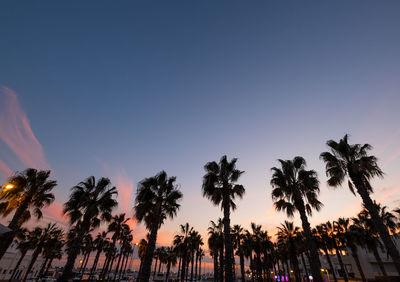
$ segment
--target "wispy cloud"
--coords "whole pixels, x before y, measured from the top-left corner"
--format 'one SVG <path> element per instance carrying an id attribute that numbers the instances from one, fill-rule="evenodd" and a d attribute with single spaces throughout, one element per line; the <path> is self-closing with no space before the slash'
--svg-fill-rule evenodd
<path id="1" fill-rule="evenodd" d="M 0 138 L 18 157 L 25 166 L 41 169 L 48 169 L 50 166 L 47 161 L 42 147 L 32 130 L 28 118 L 20 104 L 16 93 L 12 90 L 3 86 L 0 89 Z"/>
<path id="2" fill-rule="evenodd" d="M 111 166 L 105 161 L 101 159 L 96 157 L 95 159 L 101 166 L 105 172 L 107 177 L 109 177 L 114 185 L 118 188 L 118 198 L 119 206 L 122 212 L 126 213 L 127 217 L 132 217 L 133 200 L 134 182 L 132 178 L 128 174 L 124 168 L 117 166 Z M 132 220 L 130 223 L 132 226 L 136 224 L 136 222 Z"/>
<path id="3" fill-rule="evenodd" d="M 0 160 L 0 170 L 1 170 L 7 174 L 7 176 L 11 176 L 13 173 L 11 169 L 9 168 L 8 167 L 4 162 Z"/>

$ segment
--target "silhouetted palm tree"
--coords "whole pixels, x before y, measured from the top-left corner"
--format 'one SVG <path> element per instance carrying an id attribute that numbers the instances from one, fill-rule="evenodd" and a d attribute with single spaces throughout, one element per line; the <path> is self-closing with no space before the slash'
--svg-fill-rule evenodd
<path id="1" fill-rule="evenodd" d="M 319 248 L 323 250 L 326 256 L 330 269 L 330 273 L 332 273 L 334 281 L 337 282 L 337 279 L 333 265 L 331 260 L 330 253 L 333 248 L 332 244 L 333 246 L 332 240 L 333 240 L 328 232 L 327 227 L 326 225 L 322 224 L 315 226 L 314 232 L 315 234 L 314 238 L 316 238 Z"/>
<path id="2" fill-rule="evenodd" d="M 165 171 L 163 171 L 153 177 L 147 178 L 139 182 L 134 208 L 136 217 L 139 222 L 144 222 L 147 228 L 150 232 L 149 242 L 139 279 L 140 282 L 145 282 L 149 281 L 151 269 L 151 265 L 157 237 L 158 230 L 164 222 L 165 218 L 173 218 L 177 213 L 180 206 L 179 202 L 183 196 L 176 185 L 175 186 L 176 177 L 168 177 Z"/>
<path id="3" fill-rule="evenodd" d="M 232 269 L 233 261 L 233 248 L 230 236 L 230 212 L 236 209 L 236 205 L 234 201 L 236 197 L 242 198 L 245 192 L 243 185 L 235 184 L 243 173 L 243 171 L 238 170 L 236 167 L 237 158 L 233 158 L 229 163 L 226 156 L 223 156 L 218 163 L 214 161 L 207 163 L 204 167 L 206 174 L 203 178 L 203 184 L 202 186 L 203 196 L 207 198 L 215 205 L 221 205 L 224 215 L 224 235 L 225 257 L 225 282 L 233 282 L 233 273 Z"/>
<path id="4" fill-rule="evenodd" d="M 42 252 L 44 247 L 48 244 L 50 240 L 55 237 L 57 239 L 63 236 L 63 232 L 57 225 L 53 223 L 53 224 L 50 223 L 44 228 L 37 227 L 33 230 L 31 239 L 33 244 L 35 245 L 34 251 L 31 257 L 31 259 L 23 279 L 25 281 L 30 273 L 31 270 L 38 257 Z"/>
<path id="5" fill-rule="evenodd" d="M 0 194 L 0 213 L 3 217 L 15 212 L 8 226 L 12 231 L 4 234 L 0 236 L 0 261 L 3 256 L 13 241 L 16 233 L 23 223 L 30 219 L 32 212 L 39 220 L 42 216 L 42 208 L 51 204 L 54 200 L 54 196 L 51 192 L 53 188 L 57 185 L 57 182 L 53 180 L 49 180 L 50 171 L 40 171 L 30 168 L 11 177 L 8 181 L 10 188 L 1 189 Z"/>
<path id="6" fill-rule="evenodd" d="M 319 211 L 323 204 L 318 200 L 319 188 L 319 183 L 316 172 L 312 170 L 306 170 L 306 161 L 301 157 L 296 157 L 292 160 L 279 160 L 282 168 L 272 167 L 273 175 L 271 180 L 271 184 L 273 188 L 272 195 L 275 207 L 279 211 L 284 210 L 289 217 L 293 217 L 296 209 L 300 214 L 303 229 L 311 254 L 311 271 L 315 282 L 322 282 L 322 277 L 320 271 L 320 264 L 316 244 L 312 237 L 310 225 L 307 216 L 312 214 L 312 209 Z"/>
<path id="7" fill-rule="evenodd" d="M 232 229 L 232 238 L 235 243 L 236 249 L 237 249 L 237 253 L 239 256 L 240 261 L 241 277 L 242 282 L 245 282 L 245 274 L 244 255 L 242 246 L 242 242 L 244 238 L 244 229 L 239 225 L 234 225 Z"/>
<path id="8" fill-rule="evenodd" d="M 27 252 L 35 247 L 35 242 L 30 238 L 31 232 L 24 228 L 21 228 L 17 233 L 16 237 L 19 239 L 16 242 L 17 245 L 16 248 L 20 253 L 20 257 L 16 264 L 10 277 L 9 281 L 12 281 L 19 267 Z"/>
<path id="9" fill-rule="evenodd" d="M 96 182 L 95 178 L 92 176 L 81 182 L 76 186 L 72 188 L 72 192 L 69 199 L 64 206 L 64 212 L 69 218 L 70 223 L 73 227 L 76 235 L 73 240 L 69 245 L 67 261 L 59 281 L 67 281 L 72 278 L 74 264 L 82 244 L 83 238 L 93 228 L 97 228 L 102 221 L 109 221 L 111 218 L 111 212 L 118 204 L 114 197 L 117 193 L 116 188 L 111 186 L 111 181 L 107 178 L 101 178 Z"/>
<path id="10" fill-rule="evenodd" d="M 278 237 L 278 244 L 285 244 L 287 247 L 292 265 L 294 269 L 294 273 L 295 275 L 296 281 L 301 281 L 301 278 L 297 256 L 298 255 L 295 244 L 297 234 L 299 231 L 299 227 L 295 227 L 293 223 L 294 222 L 285 221 L 280 227 L 276 227 L 278 228 L 277 239 Z"/>
<path id="11" fill-rule="evenodd" d="M 165 251 L 166 257 L 165 255 L 166 263 L 167 267 L 166 274 L 165 282 L 168 282 L 170 271 L 171 266 L 175 266 L 177 262 L 177 257 L 175 249 L 172 247 L 167 247 Z"/>
<path id="12" fill-rule="evenodd" d="M 368 155 L 368 151 L 372 149 L 372 146 L 368 144 L 354 144 L 352 145 L 348 143 L 348 135 L 346 135 L 338 142 L 332 140 L 326 141 L 331 152 L 323 152 L 320 156 L 326 164 L 326 173 L 329 178 L 328 185 L 335 187 L 341 186 L 347 175 L 349 179 L 348 186 L 352 193 L 355 194 L 355 188 L 361 197 L 365 207 L 369 212 L 374 225 L 382 240 L 389 254 L 392 258 L 399 275 L 400 273 L 400 254 L 390 236 L 370 196 L 373 191 L 370 181 L 373 177 L 382 177 L 383 173 L 377 163 L 377 157 Z"/>
<path id="13" fill-rule="evenodd" d="M 100 256 L 104 249 L 106 243 L 108 239 L 107 238 L 107 232 L 103 231 L 104 232 L 98 233 L 98 234 L 93 242 L 96 252 L 95 258 L 91 269 L 90 276 L 91 276 L 95 273 Z"/>

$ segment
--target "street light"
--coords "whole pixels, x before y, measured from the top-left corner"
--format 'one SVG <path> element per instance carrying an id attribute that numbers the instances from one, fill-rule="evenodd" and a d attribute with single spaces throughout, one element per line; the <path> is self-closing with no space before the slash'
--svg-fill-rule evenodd
<path id="1" fill-rule="evenodd" d="M 15 186 L 13 184 L 10 183 L 6 184 L 4 187 L 3 185 L 3 190 L 9 190 L 14 188 Z"/>

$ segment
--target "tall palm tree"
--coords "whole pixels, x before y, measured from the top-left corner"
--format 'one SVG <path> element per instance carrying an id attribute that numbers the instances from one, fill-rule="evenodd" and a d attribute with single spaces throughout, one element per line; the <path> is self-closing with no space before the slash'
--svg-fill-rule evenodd
<path id="1" fill-rule="evenodd" d="M 42 215 L 41 209 L 46 206 L 50 205 L 54 200 L 54 194 L 50 192 L 57 184 L 57 182 L 53 180 L 49 180 L 50 175 L 50 171 L 40 171 L 30 168 L 13 176 L 8 180 L 8 184 L 0 191 L 0 214 L 4 217 L 15 211 L 15 212 L 8 226 L 13 231 L 2 234 L 0 237 L 0 261 L 13 241 L 16 233 L 23 223 L 31 218 L 31 213 L 33 213 L 36 218 L 40 219 Z"/>
<path id="2" fill-rule="evenodd" d="M 245 274 L 244 255 L 242 246 L 242 242 L 244 238 L 244 229 L 239 225 L 234 225 L 232 229 L 232 238 L 234 241 L 237 249 L 237 253 L 239 256 L 240 261 L 241 277 L 242 282 L 245 282 Z"/>
<path id="3" fill-rule="evenodd" d="M 59 281 L 67 281 L 72 278 L 73 273 L 72 271 L 78 254 L 81 247 L 83 238 L 90 230 L 98 227 L 102 221 L 109 221 L 111 218 L 111 212 L 118 204 L 114 197 L 117 193 L 116 188 L 111 186 L 111 181 L 107 178 L 101 178 L 96 182 L 95 177 L 91 176 L 84 181 L 73 187 L 69 200 L 64 205 L 64 212 L 69 218 L 70 223 L 76 231 L 76 235 L 70 245 L 68 253 L 67 261 Z"/>
<path id="4" fill-rule="evenodd" d="M 180 206 L 179 202 L 183 196 L 175 183 L 177 177 L 168 177 L 166 172 L 162 171 L 155 176 L 143 180 L 139 183 L 134 207 L 135 215 L 139 223 L 143 221 L 150 232 L 149 242 L 139 279 L 140 282 L 145 282 L 149 281 L 152 261 L 156 243 L 158 230 L 164 222 L 166 218 L 173 218 L 177 213 Z"/>
<path id="5" fill-rule="evenodd" d="M 44 247 L 55 237 L 56 238 L 63 236 L 63 231 L 57 225 L 53 223 L 49 223 L 45 228 L 36 227 L 33 232 L 32 237 L 32 239 L 35 245 L 35 248 L 23 279 L 25 281 L 30 273 L 32 268 L 38 257 L 42 252 Z"/>
<path id="6" fill-rule="evenodd" d="M 391 238 L 389 233 L 370 196 L 373 191 L 370 181 L 373 177 L 383 177 L 383 173 L 377 163 L 377 157 L 368 154 L 368 151 L 372 149 L 372 146 L 368 144 L 348 144 L 348 136 L 347 134 L 338 142 L 332 140 L 326 141 L 330 151 L 321 153 L 320 158 L 326 163 L 326 173 L 329 178 L 328 185 L 334 187 L 338 187 L 344 182 L 346 177 L 349 177 L 348 185 L 351 192 L 355 195 L 355 189 L 361 197 L 365 207 L 371 215 L 371 219 L 385 246 L 389 254 L 392 258 L 399 275 L 400 273 L 400 254 Z"/>
<path id="7" fill-rule="evenodd" d="M 319 211 L 323 204 L 318 200 L 319 188 L 319 183 L 316 172 L 313 170 L 306 170 L 306 162 L 304 158 L 300 157 L 296 157 L 292 160 L 277 160 L 281 163 L 281 168 L 274 167 L 271 169 L 273 173 L 271 181 L 272 191 L 272 197 L 275 202 L 275 208 L 279 211 L 284 210 L 289 217 L 293 217 L 296 210 L 299 211 L 303 229 L 311 254 L 311 271 L 315 281 L 320 282 L 323 280 L 320 272 L 320 263 L 316 244 L 312 237 L 310 225 L 307 216 L 312 214 L 312 209 Z"/>
<path id="8" fill-rule="evenodd" d="M 245 192 L 243 185 L 235 184 L 243 173 L 244 172 L 237 169 L 236 166 L 237 159 L 233 157 L 232 161 L 228 161 L 226 156 L 223 156 L 218 163 L 214 161 L 207 163 L 204 167 L 206 173 L 203 178 L 202 192 L 204 197 L 208 198 L 214 205 L 221 205 L 224 215 L 224 235 L 225 257 L 225 282 L 233 282 L 233 273 L 232 269 L 233 261 L 233 248 L 230 236 L 230 212 L 236 209 L 236 205 L 234 201 L 236 197 L 242 198 Z"/>
<path id="9" fill-rule="evenodd" d="M 276 227 L 278 228 L 277 239 L 278 237 L 278 243 L 286 245 L 290 256 L 291 263 L 294 269 L 294 273 L 295 275 L 296 281 L 301 281 L 301 277 L 299 267 L 297 256 L 298 255 L 295 244 L 297 234 L 299 231 L 299 227 L 294 226 L 293 222 L 285 221 L 280 227 Z"/>

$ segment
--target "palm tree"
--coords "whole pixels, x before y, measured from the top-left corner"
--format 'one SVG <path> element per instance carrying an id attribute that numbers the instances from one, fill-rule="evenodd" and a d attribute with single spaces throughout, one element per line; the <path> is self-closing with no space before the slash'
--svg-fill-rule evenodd
<path id="1" fill-rule="evenodd" d="M 339 218 L 336 222 L 336 226 L 338 233 L 338 238 L 342 245 L 349 247 L 351 251 L 351 254 L 355 262 L 363 282 L 367 281 L 359 259 L 357 245 L 362 245 L 363 243 L 362 238 L 363 234 L 359 232 L 358 228 L 354 225 L 350 225 L 350 219 L 346 218 Z"/>
<path id="2" fill-rule="evenodd" d="M 215 261 L 214 264 L 214 276 L 217 272 L 217 275 L 218 278 L 214 277 L 214 279 L 219 280 L 222 282 L 224 281 L 223 277 L 224 271 L 224 242 L 223 229 L 224 225 L 223 221 L 220 217 L 217 222 L 217 223 L 213 221 L 210 221 L 211 226 L 208 228 L 209 240 L 209 247 L 210 245 L 210 239 L 212 239 L 212 247 L 215 248 L 215 252 L 214 256 L 215 258 L 219 258 L 219 266 L 218 264 L 218 260 L 215 268 Z"/>
<path id="3" fill-rule="evenodd" d="M 175 266 L 177 262 L 177 257 L 175 249 L 172 247 L 167 247 L 165 250 L 165 255 L 166 253 L 165 259 L 167 266 L 167 268 L 165 282 L 168 282 L 170 271 L 171 266 Z"/>
<path id="4" fill-rule="evenodd" d="M 64 231 L 56 227 L 51 231 L 47 231 L 49 234 L 48 238 L 45 240 L 42 253 L 42 257 L 44 258 L 44 261 L 37 277 L 37 281 L 44 276 L 47 271 L 50 267 L 54 259 L 61 259 L 62 255 L 62 249 L 64 245 Z M 43 232 L 46 233 L 46 228 Z"/>
<path id="5" fill-rule="evenodd" d="M 334 281 L 337 282 L 337 279 L 335 271 L 330 257 L 330 253 L 329 253 L 332 249 L 333 248 L 332 239 L 329 233 L 328 234 L 327 226 L 324 224 L 320 224 L 315 227 L 314 231 L 316 240 L 318 244 L 319 248 L 323 250 L 325 254 L 330 268 L 330 272 L 332 273 Z"/>
<path id="6" fill-rule="evenodd" d="M 91 235 L 92 234 L 85 234 L 85 235 L 83 238 L 83 243 L 81 247 L 81 251 L 83 255 L 83 260 L 80 271 L 80 274 L 84 274 L 88 261 L 90 257 L 91 252 L 94 250 L 93 239 Z"/>
<path id="7" fill-rule="evenodd" d="M 221 241 L 222 241 L 219 233 L 215 231 L 210 231 L 210 229 L 208 233 L 209 235 L 208 241 L 208 245 L 210 252 L 210 254 L 214 261 L 214 281 L 218 282 L 219 281 L 218 272 L 219 274 L 218 268 L 219 270 L 218 264 L 219 248 L 220 250 Z"/>
<path id="8" fill-rule="evenodd" d="M 237 249 L 237 253 L 239 256 L 240 260 L 241 276 L 242 282 L 245 282 L 245 274 L 244 259 L 244 255 L 242 247 L 242 242 L 244 238 L 244 229 L 239 225 L 234 225 L 232 229 L 232 238 L 235 243 Z"/>
<path id="9" fill-rule="evenodd" d="M 338 142 L 332 140 L 326 141 L 330 151 L 321 153 L 320 158 L 326 163 L 326 173 L 329 178 L 328 185 L 334 187 L 340 186 L 345 180 L 346 176 L 349 178 L 348 185 L 351 192 L 355 195 L 355 188 L 361 197 L 365 207 L 371 215 L 371 219 L 385 246 L 389 254 L 392 258 L 399 275 L 400 273 L 400 254 L 391 238 L 387 229 L 379 215 L 379 213 L 374 204 L 370 196 L 373 191 L 370 181 L 373 177 L 383 177 L 383 173 L 377 163 L 377 157 L 368 154 L 368 151 L 372 149 L 372 146 L 368 144 L 354 144 L 352 145 L 348 143 L 348 136 L 347 134 Z"/>
<path id="10" fill-rule="evenodd" d="M 111 218 L 111 212 L 118 204 L 114 197 L 117 193 L 116 188 L 111 186 L 111 181 L 107 178 L 101 178 L 96 182 L 95 177 L 91 176 L 84 181 L 73 187 L 70 198 L 64 205 L 64 212 L 69 218 L 70 223 L 76 231 L 76 236 L 70 244 L 68 252 L 67 262 L 59 281 L 68 281 L 71 277 L 72 279 L 74 263 L 81 247 L 83 238 L 92 228 L 94 229 L 98 227 L 102 221 L 109 221 Z"/>
<path id="11" fill-rule="evenodd" d="M 31 257 L 31 260 L 27 268 L 25 275 L 23 279 L 25 281 L 30 273 L 31 270 L 39 255 L 42 253 L 43 249 L 54 237 L 58 239 L 59 238 L 63 236 L 63 232 L 57 225 L 53 223 L 49 223 L 45 228 L 36 227 L 33 231 L 31 239 L 35 246 L 34 251 Z"/>
<path id="12" fill-rule="evenodd" d="M 13 231 L 2 234 L 0 237 L 0 261 L 13 241 L 16 233 L 23 223 L 31 218 L 32 211 L 36 218 L 40 219 L 42 215 L 41 209 L 46 206 L 50 205 L 54 200 L 54 194 L 50 192 L 57 184 L 57 182 L 53 180 L 49 180 L 50 171 L 40 171 L 30 168 L 9 178 L 8 184 L 0 192 L 0 214 L 4 217 L 15 211 L 15 212 L 8 226 Z"/>
<path id="13" fill-rule="evenodd" d="M 382 246 L 379 235 L 378 231 L 376 229 L 370 213 L 364 206 L 364 209 L 358 214 L 356 218 L 352 218 L 353 224 L 364 245 L 371 251 L 372 251 L 376 259 L 378 265 L 383 275 L 383 276 L 387 277 L 387 273 L 381 258 L 377 249 Z M 397 229 L 397 225 L 395 221 L 395 216 L 391 213 L 387 211 L 387 207 L 381 205 L 374 202 L 374 206 L 387 229 L 388 233 L 394 234 Z"/>
<path id="14" fill-rule="evenodd" d="M 301 281 L 301 277 L 297 258 L 298 253 L 297 252 L 295 244 L 297 234 L 299 231 L 299 227 L 295 227 L 293 223 L 294 222 L 285 221 L 280 227 L 276 227 L 278 228 L 277 239 L 278 237 L 278 244 L 283 244 L 287 247 L 292 265 L 294 269 L 294 273 L 295 275 L 296 281 Z"/>
<path id="15" fill-rule="evenodd" d="M 148 241 L 145 239 L 141 239 L 141 240 L 138 244 L 138 255 L 140 259 L 139 276 L 140 276 L 142 269 L 144 259 L 147 251 L 148 245 Z"/>
<path id="16" fill-rule="evenodd" d="M 104 232 L 98 233 L 98 234 L 93 242 L 96 252 L 95 258 L 91 269 L 90 276 L 91 276 L 95 273 L 100 256 L 104 249 L 104 247 L 108 239 L 107 238 L 107 232 L 103 231 Z"/>
<path id="17" fill-rule="evenodd" d="M 325 223 L 327 230 L 330 235 L 333 245 L 334 249 L 335 249 L 338 260 L 341 267 L 342 276 L 346 282 L 348 281 L 347 269 L 346 269 L 342 259 L 342 248 L 340 240 L 341 233 L 340 235 L 341 230 L 340 225 L 338 228 L 338 222 L 333 221 L 332 225 L 330 221 L 329 221 Z"/>
<path id="18" fill-rule="evenodd" d="M 234 201 L 236 197 L 242 198 L 245 192 L 243 185 L 235 184 L 243 173 L 243 171 L 236 169 L 237 158 L 233 158 L 229 163 L 226 156 L 223 156 L 218 163 L 214 161 L 207 163 L 204 167 L 206 173 L 203 178 L 202 192 L 204 197 L 208 198 L 214 205 L 221 205 L 224 215 L 224 235 L 225 257 L 225 282 L 233 282 L 233 273 L 232 269 L 233 261 L 233 248 L 230 236 L 230 212 L 236 209 L 236 205 Z"/>
<path id="19" fill-rule="evenodd" d="M 311 254 L 311 271 L 315 282 L 321 282 L 322 280 L 320 269 L 320 263 L 316 244 L 312 237 L 310 225 L 307 216 L 312 214 L 312 209 L 319 211 L 323 204 L 318 200 L 319 188 L 319 183 L 316 172 L 313 170 L 306 170 L 306 161 L 301 157 L 296 157 L 292 160 L 277 160 L 281 163 L 281 168 L 274 167 L 271 169 L 273 173 L 271 181 L 271 186 L 273 187 L 272 196 L 275 207 L 278 211 L 284 210 L 289 217 L 293 217 L 296 209 L 300 214 L 303 229 Z"/>
<path id="20" fill-rule="evenodd" d="M 204 250 L 200 248 L 198 251 L 199 263 L 199 280 L 201 280 L 201 276 L 202 264 L 202 260 L 205 255 L 205 254 Z"/>
<path id="21" fill-rule="evenodd" d="M 12 281 L 21 263 L 25 256 L 28 251 L 34 248 L 34 245 L 30 237 L 31 233 L 26 229 L 22 228 L 17 233 L 16 237 L 18 238 L 18 241 L 16 241 L 17 247 L 17 251 L 18 249 L 20 253 L 20 257 L 10 277 L 9 281 Z"/>
<path id="22" fill-rule="evenodd" d="M 176 185 L 175 186 L 176 177 L 168 177 L 166 172 L 162 171 L 155 176 L 143 180 L 139 183 L 134 208 L 136 217 L 139 222 L 144 222 L 147 228 L 150 232 L 149 242 L 139 279 L 140 282 L 145 282 L 149 281 L 151 269 L 151 265 L 159 228 L 160 228 L 166 218 L 173 218 L 177 213 L 180 206 L 179 202 L 183 196 Z"/>

